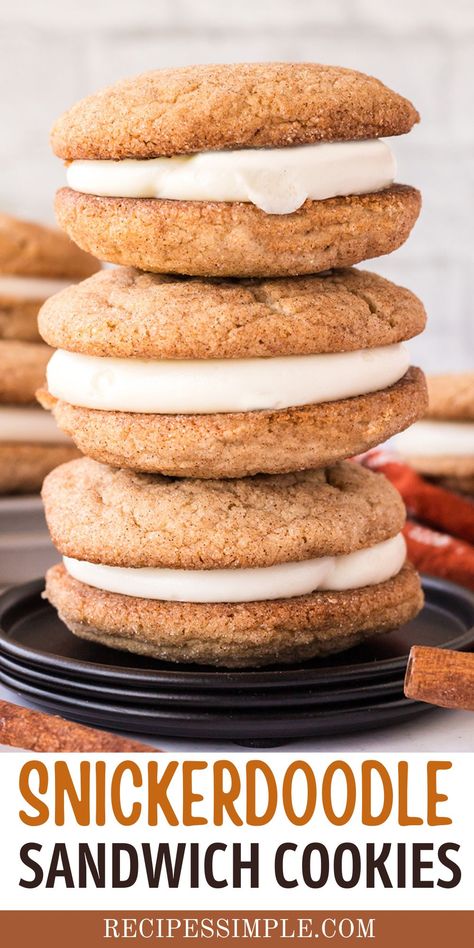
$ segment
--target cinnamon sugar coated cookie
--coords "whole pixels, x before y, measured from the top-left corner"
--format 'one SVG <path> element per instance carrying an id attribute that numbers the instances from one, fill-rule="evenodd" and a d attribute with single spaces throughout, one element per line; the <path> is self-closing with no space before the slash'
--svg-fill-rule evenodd
<path id="1" fill-rule="evenodd" d="M 56 122 L 51 135 L 52 149 L 63 160 L 94 159 L 148 158 L 209 150 L 283 146 L 328 141 L 352 140 L 404 134 L 419 120 L 419 115 L 410 102 L 389 89 L 376 79 L 353 70 L 313 63 L 254 63 L 201 65 L 151 71 L 119 82 L 77 103 Z"/>
<path id="2" fill-rule="evenodd" d="M 412 104 L 372 77 L 351 70 L 311 63 L 274 63 L 199 66 L 158 70 L 122 81 L 77 103 L 56 122 L 51 137 L 54 153 L 68 162 L 67 187 L 57 192 L 56 212 L 59 223 L 79 246 L 104 260 L 148 271 L 202 276 L 271 277 L 314 273 L 332 267 L 344 267 L 394 250 L 405 241 L 419 214 L 420 194 L 413 188 L 394 184 L 395 161 L 388 144 L 381 137 L 407 133 L 420 118 Z"/>
<path id="3" fill-rule="evenodd" d="M 251 204 L 110 197 L 100 197 L 63 188 L 58 191 L 55 206 L 58 223 L 79 246 L 103 260 L 145 270 L 203 276 L 273 277 L 309 274 L 335 267 L 344 267 L 394 251 L 406 240 L 419 215 L 421 200 L 418 190 L 407 186 L 397 185 L 377 193 L 307 202 L 293 214 L 269 215 Z"/>
<path id="4" fill-rule="evenodd" d="M 427 405 L 426 386 L 423 374 L 419 369 L 410 368 L 403 378 L 392 386 L 379 392 L 325 403 L 274 411 L 266 410 L 230 413 L 189 415 L 152 414 L 96 410 L 74 406 L 54 398 L 46 391 L 39 391 L 40 404 L 52 411 L 59 427 L 72 438 L 83 453 L 97 460 L 138 471 L 157 472 L 175 476 L 210 478 L 247 476 L 261 472 L 278 473 L 323 466 L 360 453 L 382 442 L 411 424 L 423 415 Z"/>
<path id="5" fill-rule="evenodd" d="M 221 280 L 163 276 L 119 268 L 101 273 L 57 295 L 42 307 L 39 326 L 45 340 L 59 349 L 48 367 L 48 389 L 38 393 L 42 405 L 52 410 L 59 425 L 85 453 L 98 460 L 135 470 L 204 478 L 244 476 L 260 472 L 281 472 L 321 466 L 370 447 L 416 420 L 426 409 L 426 392 L 422 373 L 408 368 L 409 358 L 401 343 L 424 329 L 424 307 L 412 293 L 375 275 L 351 269 L 298 278 L 274 280 Z"/>
<path id="6" fill-rule="evenodd" d="M 385 478 L 353 463 L 341 462 L 333 467 L 281 476 L 260 476 L 244 479 L 206 481 L 145 475 L 111 468 L 86 457 L 54 470 L 46 479 L 43 489 L 46 516 L 53 541 L 61 553 L 76 558 L 118 566 L 200 569 L 270 566 L 278 563 L 347 553 L 381 541 L 399 532 L 404 524 L 405 511 L 399 494 Z"/>
<path id="7" fill-rule="evenodd" d="M 349 649 L 375 635 L 391 631 L 413 618 L 421 609 L 423 601 L 418 575 L 407 563 L 394 578 L 376 586 L 335 593 L 315 593 L 293 599 L 228 605 L 219 603 L 205 604 L 170 602 L 141 599 L 102 591 L 74 580 L 60 564 L 49 570 L 46 579 L 46 595 L 72 633 L 81 638 L 113 648 L 172 662 L 204 664 L 230 668 L 256 667 L 291 663 L 317 657 L 321 658 Z"/>
<path id="8" fill-rule="evenodd" d="M 64 556 L 64 565 L 49 570 L 46 594 L 70 629 L 77 635 L 117 648 L 172 661 L 203 662 L 230 667 L 258 666 L 326 654 L 347 648 L 369 636 L 392 628 L 416 614 L 422 601 L 418 578 L 405 561 L 405 548 L 401 533 L 405 512 L 399 495 L 384 478 L 347 461 L 328 469 L 284 476 L 207 482 L 135 475 L 84 459 L 59 467 L 47 477 L 43 490 L 47 520 L 54 543 Z"/>
<path id="9" fill-rule="evenodd" d="M 357 269 L 335 270 L 305 277 L 274 280 L 210 280 L 144 273 L 128 267 L 105 270 L 49 299 L 42 307 L 38 322 L 42 337 L 52 347 L 96 356 L 153 359 L 233 359 L 340 352 L 391 345 L 413 337 L 424 329 L 426 316 L 423 305 L 413 293 L 375 274 Z"/>
<path id="10" fill-rule="evenodd" d="M 411 365 L 405 342 L 422 331 L 427 317 L 420 301 L 406 289 L 351 265 L 397 250 L 407 238 L 420 213 L 421 197 L 416 188 L 396 183 L 396 162 L 387 138 L 408 133 L 420 117 L 411 103 L 369 75 L 317 63 L 273 63 L 196 66 L 158 70 L 119 82 L 79 102 L 55 122 L 51 138 L 54 153 L 66 163 L 66 185 L 55 196 L 57 222 L 81 249 L 120 267 L 103 271 L 45 301 L 38 319 L 43 340 L 55 350 L 37 398 L 85 456 L 49 473 L 42 491 L 50 535 L 64 562 L 48 571 L 45 594 L 69 629 L 81 638 L 159 660 L 232 668 L 269 666 L 331 655 L 411 620 L 423 605 L 419 576 L 406 561 L 405 510 L 399 494 L 385 478 L 347 460 L 403 430 L 427 412 L 427 393 L 424 373 Z"/>

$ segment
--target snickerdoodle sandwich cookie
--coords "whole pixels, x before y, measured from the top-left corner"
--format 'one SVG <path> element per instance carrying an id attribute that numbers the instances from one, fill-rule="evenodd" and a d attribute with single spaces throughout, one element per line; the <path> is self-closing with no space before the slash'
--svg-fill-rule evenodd
<path id="1" fill-rule="evenodd" d="M 37 325 L 37 314 L 43 302 L 50 296 L 72 283 L 89 276 L 100 268 L 98 261 L 82 251 L 63 233 L 55 229 L 0 213 L 0 340 L 40 341 Z"/>
<path id="2" fill-rule="evenodd" d="M 40 313 L 40 329 L 45 340 L 57 349 L 48 366 L 48 391 L 39 394 L 43 407 L 51 407 L 61 429 L 71 436 L 83 453 L 100 461 L 135 470 L 204 478 L 244 476 L 261 472 L 277 473 L 322 466 L 374 446 L 422 416 L 427 406 L 423 373 L 411 367 L 402 341 L 422 331 L 426 317 L 421 303 L 412 293 L 370 273 L 351 269 L 314 276 L 275 280 L 232 281 L 162 276 L 119 268 L 102 272 L 48 301 Z"/>
<path id="3" fill-rule="evenodd" d="M 420 118 L 413 105 L 372 77 L 351 70 L 312 63 L 248 63 L 244 64 L 197 66 L 152 71 L 120 82 L 81 101 L 57 121 L 52 133 L 53 150 L 68 163 L 67 187 L 57 192 L 56 211 L 59 223 L 78 244 L 101 259 L 150 271 L 206 276 L 280 276 L 305 274 L 348 265 L 393 251 L 405 241 L 420 212 L 420 194 L 414 188 L 395 184 L 395 160 L 389 147 L 380 137 L 406 134 Z"/>
<path id="4" fill-rule="evenodd" d="M 82 459 L 62 466 L 47 477 L 43 490 L 46 516 L 53 541 L 65 560 L 48 572 L 46 594 L 72 633 L 112 647 L 171 661 L 238 667 L 289 662 L 344 650 L 372 635 L 390 630 L 413 617 L 423 604 L 418 577 L 406 562 L 403 535 L 404 509 L 399 495 L 384 478 L 347 461 L 319 471 L 227 481 L 174 480 L 157 475 L 139 475 Z"/>
<path id="5" fill-rule="evenodd" d="M 38 388 L 44 385 L 46 366 L 53 350 L 41 343 L 31 343 L 0 339 L 0 494 L 39 492 L 44 478 L 55 466 L 76 457 L 79 453 L 70 440 L 57 426 L 53 418 L 37 405 L 35 395 Z"/>
<path id="6" fill-rule="evenodd" d="M 474 495 L 474 372 L 460 374 L 454 373 L 428 377 L 429 406 L 425 418 L 397 438 L 395 444 L 397 449 L 418 472 L 452 489 Z"/>

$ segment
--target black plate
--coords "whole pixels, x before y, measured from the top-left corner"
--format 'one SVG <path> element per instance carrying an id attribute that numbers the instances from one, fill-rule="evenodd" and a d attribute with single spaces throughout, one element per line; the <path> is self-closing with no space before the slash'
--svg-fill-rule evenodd
<path id="1" fill-rule="evenodd" d="M 403 677 L 411 644 L 432 645 L 460 650 L 472 647 L 474 640 L 474 595 L 467 590 L 443 580 L 425 578 L 423 583 L 426 597 L 425 607 L 417 618 L 400 629 L 387 635 L 375 636 L 359 647 L 321 661 L 316 660 L 295 666 L 277 667 L 264 670 L 223 671 L 201 666 L 186 666 L 160 662 L 148 658 L 114 650 L 79 639 L 68 631 L 53 608 L 41 598 L 44 581 L 40 580 L 10 590 L 0 598 L 0 650 L 13 661 L 77 680 L 134 688 L 157 688 L 165 690 L 206 691 L 252 689 L 260 692 L 271 688 L 286 689 L 354 685 Z"/>
<path id="2" fill-rule="evenodd" d="M 146 706 L 132 707 L 75 699 L 28 685 L 1 671 L 0 676 L 6 686 L 47 710 L 86 724 L 112 729 L 130 731 L 151 735 L 198 739 L 267 742 L 284 742 L 306 737 L 320 737 L 338 734 L 346 734 L 352 731 L 378 728 L 401 722 L 433 709 L 428 705 L 404 699 L 368 704 L 353 703 L 321 709 L 313 708 L 296 709 L 292 706 L 290 693 L 278 711 L 251 710 L 234 712 L 183 710 L 179 709 L 165 710 Z"/>
<path id="3" fill-rule="evenodd" d="M 124 688 L 119 681 L 115 686 L 111 683 L 84 681 L 49 673 L 8 658 L 0 652 L 0 675 L 13 676 L 24 683 L 39 687 L 51 693 L 68 695 L 99 701 L 103 700 L 128 704 L 147 704 L 154 707 L 176 706 L 180 707 L 235 708 L 244 705 L 251 708 L 280 706 L 281 700 L 287 698 L 288 691 L 272 688 L 258 692 L 234 689 L 210 691 L 185 690 L 181 687 L 167 690 Z M 368 684 L 350 687 L 311 687 L 292 690 L 291 701 L 293 705 L 314 705 L 360 701 L 371 702 L 380 698 L 403 697 L 403 676 L 386 681 L 377 679 Z"/>

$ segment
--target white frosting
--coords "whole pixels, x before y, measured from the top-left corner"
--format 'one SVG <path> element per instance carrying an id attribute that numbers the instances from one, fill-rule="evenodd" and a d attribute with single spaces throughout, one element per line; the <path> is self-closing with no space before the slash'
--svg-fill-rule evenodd
<path id="1" fill-rule="evenodd" d="M 430 456 L 434 457 L 443 455 L 465 457 L 474 456 L 474 422 L 458 422 L 430 420 L 424 420 L 417 423 L 393 439 L 393 446 L 401 455 L 422 456 Z"/>
<path id="2" fill-rule="evenodd" d="M 168 158 L 162 157 L 142 160 L 126 159 L 119 161 L 76 160 L 67 169 L 67 181 L 72 190 L 102 196 L 226 202 L 251 202 L 268 214 L 285 214 L 295 212 L 307 199 L 322 200 L 337 196 L 368 193 L 389 187 L 394 181 L 396 170 L 395 159 L 388 145 L 380 140 L 368 140 L 317 144 L 280 148 L 213 151 Z"/>
<path id="3" fill-rule="evenodd" d="M 64 557 L 65 568 L 73 578 L 88 585 L 110 592 L 147 599 L 202 603 L 225 602 L 243 602 L 290 598 L 305 595 L 315 591 L 339 591 L 373 585 L 386 581 L 399 572 L 406 558 L 406 546 L 402 533 L 393 538 L 366 549 L 346 555 L 279 564 L 271 567 L 240 569 L 190 570 L 151 568 L 125 568 L 96 564 Z"/>
<path id="4" fill-rule="evenodd" d="M 7 406 L 0 406 L 0 442 L 23 442 L 46 443 L 66 442 L 70 440 L 57 426 L 53 416 L 48 412 L 39 407 Z"/>
<path id="5" fill-rule="evenodd" d="M 98 357 L 58 350 L 52 355 L 47 368 L 48 389 L 53 396 L 74 405 L 92 409 L 163 414 L 198 414 L 282 409 L 294 406 L 332 401 L 380 390 L 393 384 L 405 374 L 409 365 L 407 349 L 401 343 L 389 346 L 344 353 L 268 358 L 217 360 L 147 360 Z"/>
<path id="6" fill-rule="evenodd" d="M 16 297 L 26 300 L 44 300 L 69 286 L 76 281 L 69 279 L 59 279 L 12 275 L 0 275 L 0 295 Z"/>

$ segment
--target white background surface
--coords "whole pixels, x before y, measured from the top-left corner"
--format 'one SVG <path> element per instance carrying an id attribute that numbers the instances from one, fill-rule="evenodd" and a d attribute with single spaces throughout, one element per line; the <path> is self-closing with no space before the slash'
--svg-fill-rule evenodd
<path id="1" fill-rule="evenodd" d="M 377 826 L 362 825 L 361 758 L 352 754 L 347 760 L 356 781 L 356 803 L 350 820 L 337 827 L 327 819 L 322 802 L 323 778 L 332 756 L 316 755 L 306 758 L 315 776 L 317 792 L 314 812 L 307 823 L 296 827 L 283 808 L 281 791 L 284 774 L 295 759 L 293 754 L 281 754 L 271 760 L 278 800 L 273 820 L 259 827 L 246 824 L 246 758 L 233 758 L 232 764 L 238 766 L 241 786 L 235 805 L 244 826 L 236 826 L 224 812 L 222 825 L 213 825 L 213 759 L 206 761 L 207 767 L 193 773 L 191 789 L 199 795 L 192 807 L 193 816 L 207 819 L 207 824 L 183 826 L 183 797 L 182 758 L 173 756 L 178 766 L 166 792 L 179 825 L 170 825 L 159 809 L 157 827 L 148 826 L 146 757 L 140 760 L 143 776 L 142 788 L 133 787 L 129 778 L 122 781 L 121 796 L 128 814 L 133 803 L 141 804 L 137 821 L 128 827 L 116 823 L 110 804 L 110 779 L 121 757 L 109 754 L 106 761 L 105 825 L 96 826 L 93 801 L 91 825 L 78 825 L 69 806 L 65 808 L 64 825 L 54 825 L 54 756 L 45 762 L 48 769 L 48 786 L 41 789 L 41 801 L 50 808 L 47 820 L 31 827 L 20 821 L 19 810 L 36 817 L 36 806 L 20 797 L 19 771 L 32 755 L 12 755 L 2 762 L 2 805 L 0 812 L 1 859 L 0 864 L 0 902 L 12 909 L 98 909 L 130 911 L 181 910 L 185 898 L 186 912 L 216 904 L 228 910 L 295 910 L 320 908 L 357 911 L 386 909 L 471 910 L 474 881 L 474 851 L 465 843 L 472 838 L 474 827 L 472 800 L 473 761 L 469 756 L 453 756 L 451 769 L 437 772 L 436 789 L 447 798 L 436 807 L 438 816 L 453 821 L 448 825 L 427 825 L 427 756 L 410 755 L 407 788 L 407 813 L 423 821 L 420 825 L 400 826 L 398 819 L 398 755 L 383 754 L 382 762 L 391 778 L 394 799 L 385 822 Z M 110 867 L 110 843 L 128 843 L 137 848 L 141 870 L 133 887 L 111 889 L 109 872 L 104 890 L 88 884 L 86 888 L 66 889 L 61 877 L 52 888 L 46 888 L 44 876 L 41 886 L 26 890 L 18 885 L 18 879 L 32 879 L 32 870 L 19 863 L 20 846 L 32 841 L 43 848 L 32 854 L 47 873 L 54 843 L 66 844 L 72 873 L 77 880 L 77 842 L 88 843 L 94 855 L 98 842 L 106 843 L 105 864 Z M 393 844 L 386 866 L 396 887 L 384 888 L 376 881 L 374 889 L 366 887 L 364 870 L 357 885 L 346 890 L 336 886 L 331 872 L 327 884 L 317 891 L 302 884 L 301 865 L 302 850 L 311 841 L 325 844 L 330 854 L 346 840 L 356 841 L 365 867 L 365 845 L 373 843 L 377 853 L 386 841 Z M 408 867 L 406 889 L 396 886 L 396 843 L 424 843 L 433 845 L 433 868 L 423 872 L 423 879 L 449 878 L 451 873 L 439 865 L 437 847 L 449 841 L 461 848 L 452 855 L 463 874 L 456 888 L 413 888 Z M 199 887 L 189 886 L 189 852 L 185 851 L 182 882 L 178 888 L 170 888 L 161 874 L 159 889 L 149 889 L 143 869 L 141 842 L 149 842 L 153 854 L 158 844 L 169 844 L 171 860 L 177 843 L 198 843 L 201 869 Z M 251 841 L 259 844 L 259 887 L 251 890 L 248 870 L 242 873 L 242 887 L 233 889 L 230 851 L 218 853 L 214 864 L 219 878 L 228 879 L 229 887 L 219 893 L 209 888 L 202 874 L 203 851 L 212 843 L 224 840 L 226 845 L 241 844 L 243 860 L 249 857 Z M 277 886 L 274 868 L 275 849 L 283 842 L 293 842 L 298 850 L 287 854 L 284 864 L 285 875 L 301 883 L 290 891 Z M 336 815 L 346 811 L 347 785 L 340 773 L 331 785 L 331 801 Z M 302 813 L 307 799 L 306 781 L 295 779 L 292 794 L 296 813 Z M 75 787 L 79 786 L 81 758 L 73 754 L 65 756 Z M 380 813 L 383 801 L 377 776 L 373 784 L 373 813 Z M 268 794 L 265 783 L 257 782 L 258 813 L 264 812 Z M 94 798 L 94 762 L 101 755 L 91 755 L 91 802 Z M 155 762 L 160 777 L 169 762 L 162 758 Z M 32 775 L 28 785 L 35 792 L 38 786 L 37 775 Z M 192 754 L 192 759 L 202 760 L 202 754 Z"/>
<path id="2" fill-rule="evenodd" d="M 471 275 L 474 262 L 472 215 L 474 200 L 474 2 L 468 0 L 262 0 L 109 0 L 18 0 L 0 5 L 0 113 L 3 119 L 0 146 L 0 209 L 51 220 L 54 189 L 64 183 L 64 170 L 50 152 L 47 135 L 55 118 L 81 97 L 120 78 L 153 68 L 220 61 L 307 60 L 338 64 L 371 73 L 414 101 L 422 116 L 422 124 L 410 134 L 394 141 L 400 180 L 420 187 L 424 198 L 424 213 L 408 243 L 393 255 L 378 260 L 372 268 L 414 290 L 424 300 L 430 320 L 426 335 L 413 343 L 414 359 L 430 370 L 457 370 L 473 366 L 474 330 Z"/>

